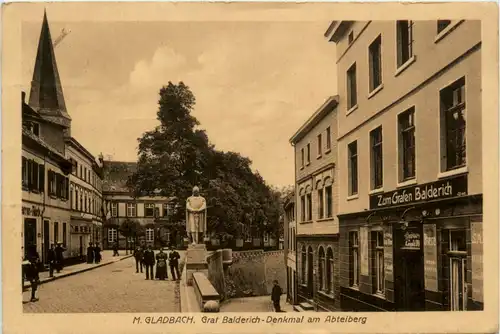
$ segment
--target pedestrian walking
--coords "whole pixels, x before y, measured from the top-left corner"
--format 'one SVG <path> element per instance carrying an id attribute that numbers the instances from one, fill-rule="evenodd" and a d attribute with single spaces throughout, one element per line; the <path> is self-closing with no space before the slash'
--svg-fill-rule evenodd
<path id="1" fill-rule="evenodd" d="M 172 276 L 172 280 L 180 280 L 179 265 L 180 254 L 176 251 L 175 247 L 171 246 L 171 251 L 169 255 L 169 262 L 171 274 Z"/>
<path id="2" fill-rule="evenodd" d="M 278 312 L 283 312 L 281 309 L 280 304 L 280 300 L 281 296 L 283 293 L 282 289 L 280 286 L 278 281 L 274 279 L 273 283 L 274 285 L 272 290 L 271 297 L 275 311 Z"/>
<path id="3" fill-rule="evenodd" d="M 47 259 L 49 266 L 49 277 L 53 277 L 54 270 L 56 266 L 56 260 L 55 245 L 53 244 L 51 244 L 51 246 L 49 250 L 48 249 Z"/>
<path id="4" fill-rule="evenodd" d="M 154 272 L 153 268 L 155 263 L 155 257 L 154 252 L 152 249 L 151 245 L 149 245 L 143 255 L 146 272 L 146 280 L 150 280 L 148 279 L 154 280 Z"/>
<path id="5" fill-rule="evenodd" d="M 27 278 L 31 284 L 31 297 L 30 301 L 35 302 L 39 300 L 40 299 L 36 298 L 36 293 L 38 286 L 40 282 L 39 275 L 39 258 L 33 257 L 32 256 L 29 260 L 30 264 L 27 266 L 27 270 L 26 274 Z"/>
<path id="6" fill-rule="evenodd" d="M 139 273 L 139 268 L 140 270 L 140 272 L 143 273 L 143 258 L 144 252 L 141 246 L 137 246 L 135 250 L 134 251 L 134 256 L 136 264 L 136 273 Z"/>
<path id="7" fill-rule="evenodd" d="M 87 263 L 90 264 L 94 263 L 95 256 L 94 252 L 94 248 L 92 242 L 90 242 L 88 247 L 87 250 Z"/>
<path id="8" fill-rule="evenodd" d="M 65 250 L 60 242 L 59 242 L 55 248 L 56 267 L 56 269 L 58 273 L 63 269 L 64 265 L 64 258 L 63 254 Z"/>
<path id="9" fill-rule="evenodd" d="M 118 247 L 118 242 L 115 242 L 114 246 L 113 244 L 113 256 L 119 256 Z"/>
<path id="10" fill-rule="evenodd" d="M 94 249 L 94 251 L 95 263 L 98 264 L 101 262 L 102 257 L 101 253 L 101 249 L 98 242 L 97 244 L 96 242 Z"/>
<path id="11" fill-rule="evenodd" d="M 167 254 L 164 253 L 163 248 L 162 249 L 161 247 L 159 252 L 156 256 L 156 269 L 157 277 L 159 280 L 163 280 L 168 279 L 167 262 L 167 258 L 168 260 Z"/>

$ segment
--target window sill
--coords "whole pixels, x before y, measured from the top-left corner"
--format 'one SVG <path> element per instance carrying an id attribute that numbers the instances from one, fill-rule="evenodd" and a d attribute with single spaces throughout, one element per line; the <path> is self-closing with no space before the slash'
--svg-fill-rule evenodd
<path id="1" fill-rule="evenodd" d="M 351 195 L 347 197 L 347 201 L 349 201 L 354 200 L 359 198 L 359 195 L 357 194 L 353 194 L 355 195 Z"/>
<path id="2" fill-rule="evenodd" d="M 321 153 L 320 155 L 317 156 L 316 159 L 321 159 L 322 157 Z"/>
<path id="3" fill-rule="evenodd" d="M 302 166 L 301 165 L 300 170 L 303 170 L 304 168 L 304 166 Z"/>
<path id="4" fill-rule="evenodd" d="M 326 150 L 325 153 L 325 154 L 329 154 L 331 152 L 331 148 L 330 148 Z"/>
<path id="5" fill-rule="evenodd" d="M 321 218 L 316 221 L 317 222 L 321 222 L 330 221 L 334 219 L 333 217 L 323 217 L 325 218 Z"/>
<path id="6" fill-rule="evenodd" d="M 352 106 L 351 108 L 347 110 L 346 115 L 346 116 L 350 114 L 355 111 L 358 107 L 357 103 L 356 105 Z"/>
<path id="7" fill-rule="evenodd" d="M 396 77 L 406 70 L 408 67 L 416 61 L 416 57 L 414 54 L 412 57 L 408 59 L 405 63 L 398 67 L 398 68 L 395 73 L 395 77 Z"/>
<path id="8" fill-rule="evenodd" d="M 306 167 L 310 165 L 310 161 L 306 163 Z"/>
<path id="9" fill-rule="evenodd" d="M 373 296 L 378 298 L 381 299 L 386 300 L 386 299 L 385 295 L 384 295 L 380 293 L 374 293 Z"/>
<path id="10" fill-rule="evenodd" d="M 458 168 L 443 172 L 438 173 L 438 179 L 446 178 L 452 176 L 468 173 L 468 168 L 467 166 L 463 166 L 463 167 Z"/>
<path id="11" fill-rule="evenodd" d="M 303 221 L 299 223 L 301 224 L 310 224 L 314 222 L 311 220 L 306 220 L 308 221 Z"/>
<path id="12" fill-rule="evenodd" d="M 367 98 L 370 99 L 383 89 L 384 85 L 382 84 L 380 84 L 380 85 L 370 92 Z"/>
<path id="13" fill-rule="evenodd" d="M 318 294 L 323 296 L 332 300 L 336 300 L 335 299 L 334 295 L 328 293 L 323 291 L 318 291 Z"/>
<path id="14" fill-rule="evenodd" d="M 355 285 L 357 286 L 350 286 L 349 288 L 356 291 L 360 291 L 359 288 L 359 286 Z"/>
<path id="15" fill-rule="evenodd" d="M 405 181 L 399 182 L 398 182 L 396 187 L 399 188 L 406 187 L 412 185 L 417 184 L 417 182 L 416 178 L 412 178 L 414 179 L 409 179 Z"/>
<path id="16" fill-rule="evenodd" d="M 456 21 L 447 26 L 445 29 L 438 33 L 436 37 L 435 38 L 434 43 L 437 43 L 445 37 L 451 32 L 459 25 L 463 22 L 463 20 L 460 20 Z"/>
<path id="17" fill-rule="evenodd" d="M 384 192 L 384 190 L 382 186 L 381 188 L 377 188 L 369 191 L 369 195 L 371 195 Z"/>

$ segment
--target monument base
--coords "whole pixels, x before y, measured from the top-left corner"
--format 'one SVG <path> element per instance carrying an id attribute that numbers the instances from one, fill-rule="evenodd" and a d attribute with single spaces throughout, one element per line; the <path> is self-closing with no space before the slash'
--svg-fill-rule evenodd
<path id="1" fill-rule="evenodd" d="M 189 244 L 186 253 L 186 280 L 188 285 L 192 285 L 193 275 L 194 272 L 203 272 L 208 278 L 208 264 L 206 259 L 207 255 L 207 250 L 205 244 Z"/>

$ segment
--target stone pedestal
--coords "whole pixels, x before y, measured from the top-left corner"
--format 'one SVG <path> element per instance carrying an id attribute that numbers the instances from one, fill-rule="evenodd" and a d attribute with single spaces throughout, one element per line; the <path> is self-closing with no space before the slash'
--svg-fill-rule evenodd
<path id="1" fill-rule="evenodd" d="M 186 252 L 186 279 L 188 285 L 192 285 L 192 278 L 194 272 L 203 272 L 208 278 L 208 264 L 206 259 L 207 255 L 207 250 L 205 244 L 190 244 Z"/>

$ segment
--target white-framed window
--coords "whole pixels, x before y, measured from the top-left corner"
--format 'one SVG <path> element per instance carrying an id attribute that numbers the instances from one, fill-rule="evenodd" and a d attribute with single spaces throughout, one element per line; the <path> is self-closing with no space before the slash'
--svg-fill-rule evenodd
<path id="1" fill-rule="evenodd" d="M 114 217 L 118 217 L 118 203 L 114 202 L 112 202 L 111 205 L 111 216 Z"/>
<path id="2" fill-rule="evenodd" d="M 111 243 L 115 243 L 118 239 L 118 233 L 117 229 L 113 228 L 109 228 L 108 231 L 108 242 Z"/>
<path id="3" fill-rule="evenodd" d="M 348 172 L 349 182 L 348 193 L 350 196 L 358 193 L 358 160 L 357 141 L 353 141 L 348 146 Z"/>
<path id="4" fill-rule="evenodd" d="M 416 149 L 415 134 L 415 124 L 414 120 L 415 116 L 415 108 L 412 107 L 398 115 L 399 141 L 399 157 L 400 167 L 399 180 L 400 182 L 415 178 L 416 167 L 415 156 Z"/>
<path id="5" fill-rule="evenodd" d="M 369 67 L 370 83 L 369 81 L 370 87 L 370 92 L 372 92 L 379 87 L 382 83 L 382 62 L 381 45 L 382 39 L 380 34 L 372 43 L 369 47 L 369 63 L 370 69 Z"/>
<path id="6" fill-rule="evenodd" d="M 373 284 L 373 293 L 383 295 L 385 291 L 385 279 L 384 256 L 384 246 L 383 231 L 372 231 L 372 244 L 373 246 L 372 251 L 373 255 L 372 260 Z"/>
<path id="7" fill-rule="evenodd" d="M 154 229 L 152 228 L 147 228 L 145 232 L 146 240 L 146 242 L 153 242 L 154 240 Z"/>
<path id="8" fill-rule="evenodd" d="M 380 189 L 383 185 L 383 156 L 382 133 L 382 125 L 370 132 L 371 159 L 371 189 Z"/>
<path id="9" fill-rule="evenodd" d="M 304 168 L 305 162 L 305 155 L 304 148 L 301 148 L 301 168 Z"/>
<path id="10" fill-rule="evenodd" d="M 351 287 L 358 287 L 359 283 L 360 273 L 360 263 L 359 242 L 359 238 L 358 231 L 351 231 L 349 234 L 350 251 L 349 258 L 350 265 L 349 268 L 349 282 Z"/>
<path id="11" fill-rule="evenodd" d="M 136 217 L 136 203 L 127 203 L 127 217 Z"/>
<path id="12" fill-rule="evenodd" d="M 311 160 L 311 154 L 310 143 L 308 143 L 306 147 L 306 165 L 309 165 Z"/>
<path id="13" fill-rule="evenodd" d="M 153 203 L 146 203 L 145 206 L 145 217 L 154 217 L 155 208 L 155 204 Z"/>
<path id="14" fill-rule="evenodd" d="M 397 21 L 397 52 L 398 50 L 397 57 L 397 66 L 398 68 L 405 64 L 413 55 L 413 21 Z"/>
<path id="15" fill-rule="evenodd" d="M 349 110 L 353 108 L 353 107 L 357 105 L 357 97 L 356 68 L 356 63 L 355 63 L 348 69 L 347 74 L 347 109 Z"/>
<path id="16" fill-rule="evenodd" d="M 322 133 L 318 134 L 317 139 L 317 144 L 318 156 L 321 156 L 322 154 L 322 134 L 320 134 Z"/>
<path id="17" fill-rule="evenodd" d="M 327 126 L 326 133 L 326 149 L 327 151 L 331 149 L 331 130 L 330 125 L 328 128 Z"/>

